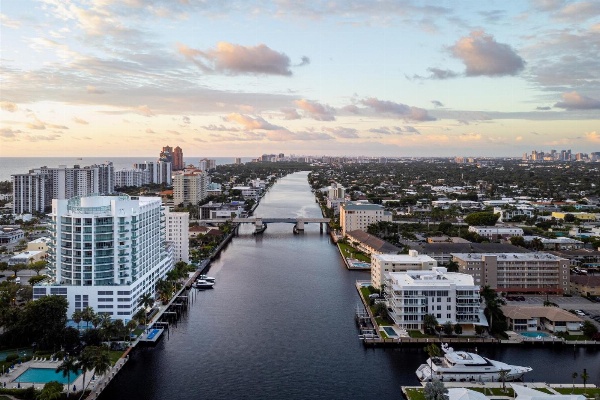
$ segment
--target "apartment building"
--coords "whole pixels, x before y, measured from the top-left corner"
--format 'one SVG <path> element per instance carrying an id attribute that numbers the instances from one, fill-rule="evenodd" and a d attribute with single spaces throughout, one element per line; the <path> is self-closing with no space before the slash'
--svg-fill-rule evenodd
<path id="1" fill-rule="evenodd" d="M 376 288 L 380 288 L 385 281 L 387 274 L 394 272 L 405 272 L 411 270 L 431 270 L 437 266 L 437 261 L 429 256 L 421 255 L 416 250 L 410 250 L 408 255 L 406 254 L 373 254 L 371 258 L 371 284 Z"/>
<path id="2" fill-rule="evenodd" d="M 499 292 L 528 293 L 546 293 L 569 294 L 569 270 L 570 260 L 547 253 L 536 252 L 534 253 L 452 253 L 453 258 L 459 265 L 459 272 L 473 276 L 475 283 L 482 286 L 487 286 Z"/>
<path id="3" fill-rule="evenodd" d="M 458 273 L 448 273 L 445 267 L 435 267 L 430 270 L 391 272 L 386 275 L 386 301 L 390 318 L 401 328 L 415 330 L 424 330 L 424 316 L 431 313 L 441 325 L 446 323 L 459 324 L 468 328 L 477 325 L 488 326 L 480 301 L 480 287 L 474 283 L 472 275 Z"/>
<path id="4" fill-rule="evenodd" d="M 131 168 L 129 169 L 123 169 L 115 172 L 115 186 L 118 187 L 137 187 L 149 184 L 151 183 L 151 177 L 150 170 L 147 170 Z"/>
<path id="5" fill-rule="evenodd" d="M 189 212 L 174 212 L 167 210 L 165 211 L 166 223 L 166 241 L 172 244 L 174 252 L 174 261 L 177 262 L 182 261 L 189 263 Z"/>
<path id="6" fill-rule="evenodd" d="M 197 205 L 199 201 L 206 199 L 209 181 L 208 175 L 205 171 L 197 170 L 185 170 L 187 172 L 176 174 L 173 179 L 173 199 L 175 205 L 186 205 L 190 204 Z"/>
<path id="7" fill-rule="evenodd" d="M 174 267 L 173 248 L 166 240 L 166 224 L 163 207 L 159 197 L 133 197 L 122 196 L 86 196 L 52 200 L 52 240 L 48 250 L 49 258 L 48 274 L 51 278 L 33 287 L 33 300 L 48 295 L 61 295 L 69 301 L 68 315 L 89 306 L 101 314 L 107 314 L 113 319 L 130 320 L 139 308 L 139 297 L 146 293 L 154 293 L 156 282 L 164 277 Z"/>
<path id="8" fill-rule="evenodd" d="M 369 225 L 377 222 L 386 221 L 392 222 L 392 214 L 389 212 L 384 210 L 384 207 L 380 205 L 361 202 L 346 202 L 340 205 L 340 222 L 342 230 L 342 235 L 346 236 L 347 232 L 358 230 L 366 231 Z"/>
<path id="9" fill-rule="evenodd" d="M 150 176 L 150 183 L 170 185 L 172 184 L 172 164 L 168 161 L 159 160 L 155 162 L 150 161 L 146 161 L 142 163 L 134 163 L 134 169 L 147 170 Z"/>
<path id="10" fill-rule="evenodd" d="M 12 175 L 13 191 L 13 213 L 17 214 L 38 212 L 42 213 L 50 209 L 52 199 L 66 199 L 76 196 L 85 196 L 93 193 L 109 195 L 114 193 L 114 168 L 112 162 L 82 167 L 76 165 L 69 167 L 62 165 L 56 168 L 51 168 L 44 166 L 30 171 L 26 174 L 18 174 Z"/>

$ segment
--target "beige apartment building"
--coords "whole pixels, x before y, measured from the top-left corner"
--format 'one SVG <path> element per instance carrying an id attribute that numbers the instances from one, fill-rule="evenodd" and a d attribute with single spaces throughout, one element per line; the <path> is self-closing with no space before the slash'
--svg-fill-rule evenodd
<path id="1" fill-rule="evenodd" d="M 342 230 L 342 234 L 345 236 L 349 231 L 359 230 L 366 231 L 368 226 L 371 224 L 382 221 L 392 221 L 392 214 L 384 209 L 382 205 L 359 202 L 346 202 L 340 205 L 340 223 Z"/>
<path id="2" fill-rule="evenodd" d="M 487 286 L 499 292 L 526 293 L 554 293 L 558 294 L 569 293 L 569 260 L 551 254 L 538 252 L 540 253 L 452 253 L 453 258 L 459 265 L 459 272 L 472 275 L 476 284 Z"/>

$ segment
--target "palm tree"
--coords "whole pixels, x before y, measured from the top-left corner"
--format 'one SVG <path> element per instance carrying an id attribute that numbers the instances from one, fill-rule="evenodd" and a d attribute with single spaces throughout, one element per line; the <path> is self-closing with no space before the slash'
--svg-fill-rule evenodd
<path id="1" fill-rule="evenodd" d="M 72 320 L 76 323 L 77 323 L 77 328 L 79 331 L 80 323 L 83 318 L 83 313 L 81 310 L 77 310 L 73 312 L 72 316 Z"/>
<path id="2" fill-rule="evenodd" d="M 580 376 L 583 381 L 584 388 L 584 392 L 586 392 L 586 385 L 587 381 L 589 378 L 589 376 L 586 369 L 584 369 L 582 374 Z"/>
<path id="3" fill-rule="evenodd" d="M 104 346 L 96 347 L 94 358 L 93 356 L 95 374 L 102 375 L 109 371 L 111 369 L 112 365 L 111 361 L 108 347 Z"/>
<path id="4" fill-rule="evenodd" d="M 578 373 L 577 372 L 573 372 L 572 376 L 573 382 L 573 388 L 572 393 L 574 393 L 575 388 L 574 384 L 575 386 L 575 381 L 578 376 Z"/>
<path id="5" fill-rule="evenodd" d="M 504 392 L 506 391 L 505 384 L 506 380 L 508 376 L 508 370 L 500 370 L 499 373 L 499 377 L 502 382 L 503 393 Z"/>
<path id="6" fill-rule="evenodd" d="M 56 381 L 51 381 L 46 383 L 41 391 L 36 398 L 38 400 L 56 400 L 61 398 L 63 390 L 63 385 Z"/>
<path id="7" fill-rule="evenodd" d="M 70 390 L 70 377 L 71 373 L 77 373 L 78 367 L 76 359 L 72 357 L 67 356 L 59 366 L 57 367 L 56 372 L 62 372 L 63 377 L 67 377 L 68 384 L 67 385 L 67 397 L 69 396 Z"/>
<path id="8" fill-rule="evenodd" d="M 146 312 L 144 308 L 142 308 L 138 310 L 134 316 L 134 319 L 138 321 L 140 324 L 145 326 L 146 324 L 147 316 Z"/>
<path id="9" fill-rule="evenodd" d="M 140 306 L 146 309 L 154 304 L 154 297 L 149 291 L 148 293 L 142 294 L 139 299 L 138 304 L 138 306 Z"/>
<path id="10" fill-rule="evenodd" d="M 128 340 L 131 340 L 131 335 L 133 331 L 137 328 L 138 323 L 134 320 L 130 320 L 126 325 L 126 328 L 128 336 Z"/>
<path id="11" fill-rule="evenodd" d="M 423 323 L 424 329 L 427 332 L 432 332 L 437 325 L 438 325 L 438 321 L 437 320 L 433 314 L 426 314 L 423 319 Z"/>
<path id="12" fill-rule="evenodd" d="M 86 381 L 86 373 L 94 368 L 94 358 L 97 351 L 97 346 L 86 346 L 83 350 L 76 364 L 78 369 L 82 370 L 83 374 L 83 391 L 84 393 L 87 386 L 85 383 Z"/>
<path id="13" fill-rule="evenodd" d="M 89 326 L 89 322 L 91 322 L 95 315 L 93 308 L 89 307 L 85 307 L 82 311 L 82 319 L 85 323 L 86 321 L 86 328 L 90 327 Z"/>

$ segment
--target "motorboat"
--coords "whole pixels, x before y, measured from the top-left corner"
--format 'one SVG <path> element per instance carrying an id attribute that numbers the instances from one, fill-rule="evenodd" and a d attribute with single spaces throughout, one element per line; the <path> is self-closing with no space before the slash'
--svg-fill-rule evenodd
<path id="1" fill-rule="evenodd" d="M 213 288 L 214 284 L 214 282 L 210 282 L 206 280 L 200 279 L 198 279 L 192 286 L 198 289 L 208 289 Z"/>
<path id="2" fill-rule="evenodd" d="M 420 365 L 416 372 L 417 376 L 420 381 L 430 381 L 434 380 L 453 381 L 512 381 L 521 379 L 525 373 L 532 371 L 530 367 L 515 366 L 483 357 L 478 354 L 461 351 L 455 351 L 446 344 L 442 345 L 443 356 L 429 358 L 425 364 Z"/>
<path id="3" fill-rule="evenodd" d="M 216 278 L 205 275 L 200 275 L 198 279 L 208 281 L 206 282 L 210 282 L 215 283 L 215 279 Z"/>

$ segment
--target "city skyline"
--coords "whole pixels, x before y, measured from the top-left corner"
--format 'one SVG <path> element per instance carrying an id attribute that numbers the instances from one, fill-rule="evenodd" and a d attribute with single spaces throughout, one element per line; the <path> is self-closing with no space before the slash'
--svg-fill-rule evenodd
<path id="1" fill-rule="evenodd" d="M 464 1 L 455 3 L 358 0 L 345 2 L 231 1 L 211 4 L 192 1 L 30 0 L 3 3 L 1 19 L 2 80 L 0 126 L 0 156 L 141 156 L 154 153 L 167 142 L 181 146 L 189 154 L 257 156 L 266 153 L 395 157 L 474 156 L 519 156 L 532 150 L 572 149 L 574 153 L 600 151 L 600 33 L 600 2 L 547 0 L 513 3 Z"/>

